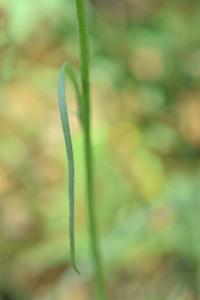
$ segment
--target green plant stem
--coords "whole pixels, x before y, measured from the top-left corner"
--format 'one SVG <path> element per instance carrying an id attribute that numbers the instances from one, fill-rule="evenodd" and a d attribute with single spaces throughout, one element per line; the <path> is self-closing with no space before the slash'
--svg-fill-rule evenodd
<path id="1" fill-rule="evenodd" d="M 97 294 L 99 300 L 106 300 L 105 282 L 102 267 L 99 251 L 97 235 L 96 224 L 95 211 L 94 207 L 93 186 L 93 160 L 92 156 L 91 133 L 91 123 L 90 100 L 89 67 L 89 43 L 87 27 L 86 22 L 86 9 L 85 0 L 76 0 L 76 5 L 79 33 L 80 46 L 81 66 L 82 97 L 82 105 L 81 110 L 83 113 L 83 119 L 84 143 L 85 160 L 86 170 L 86 187 L 88 212 L 88 216 L 90 244 L 91 254 L 93 261 L 95 282 Z"/>

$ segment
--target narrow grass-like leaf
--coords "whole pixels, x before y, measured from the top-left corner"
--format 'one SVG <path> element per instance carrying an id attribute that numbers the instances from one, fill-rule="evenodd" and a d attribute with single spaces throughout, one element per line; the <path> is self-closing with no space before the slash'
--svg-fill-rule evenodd
<path id="1" fill-rule="evenodd" d="M 75 246 L 75 236 L 74 213 L 75 208 L 74 201 L 74 175 L 75 171 L 74 168 L 74 164 L 73 149 L 71 136 L 69 123 L 67 103 L 66 104 L 65 87 L 65 72 L 67 68 L 67 64 L 65 63 L 62 68 L 59 75 L 58 82 L 58 95 L 60 115 L 61 119 L 64 136 L 67 156 L 68 160 L 68 166 L 69 188 L 69 226 L 70 244 L 70 248 L 71 262 L 73 267 L 76 272 L 80 274 L 78 268 L 76 267 Z"/>

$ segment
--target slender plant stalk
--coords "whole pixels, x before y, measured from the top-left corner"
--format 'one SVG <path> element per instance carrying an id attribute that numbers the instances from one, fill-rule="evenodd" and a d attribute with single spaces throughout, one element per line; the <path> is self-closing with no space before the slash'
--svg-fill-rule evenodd
<path id="1" fill-rule="evenodd" d="M 89 62 L 89 43 L 87 26 L 86 21 L 86 0 L 76 0 L 76 7 L 78 23 L 79 31 L 80 52 L 81 62 L 81 72 L 82 94 L 82 105 L 81 109 L 83 114 L 83 120 L 84 142 L 85 159 L 86 173 L 86 187 L 88 212 L 88 216 L 90 243 L 91 253 L 93 260 L 94 272 L 95 278 L 95 282 L 97 294 L 99 300 L 107 300 L 105 286 L 104 276 L 99 251 L 97 235 L 95 213 L 94 204 L 93 181 L 93 160 L 92 156 L 91 133 L 91 122 L 90 99 L 90 86 L 89 79 L 90 75 Z"/>

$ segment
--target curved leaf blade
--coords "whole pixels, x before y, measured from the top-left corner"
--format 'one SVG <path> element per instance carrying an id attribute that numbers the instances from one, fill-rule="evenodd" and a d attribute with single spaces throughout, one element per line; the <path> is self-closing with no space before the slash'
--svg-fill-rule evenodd
<path id="1" fill-rule="evenodd" d="M 57 87 L 58 91 L 58 98 L 60 115 L 65 143 L 67 159 L 68 159 L 68 165 L 69 187 L 69 230 L 70 250 L 71 262 L 73 267 L 76 272 L 80 274 L 78 269 L 76 265 L 75 248 L 75 236 L 74 213 L 75 209 L 74 198 L 75 194 L 74 189 L 74 176 L 75 178 L 74 162 L 73 147 L 72 142 L 69 122 L 68 111 L 66 100 L 65 91 L 65 73 L 67 66 L 66 62 L 61 69 L 60 73 L 59 74 Z"/>

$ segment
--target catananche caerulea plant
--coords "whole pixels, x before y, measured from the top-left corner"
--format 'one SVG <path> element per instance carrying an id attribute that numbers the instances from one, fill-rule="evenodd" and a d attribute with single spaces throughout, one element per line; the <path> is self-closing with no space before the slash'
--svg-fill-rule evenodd
<path id="1" fill-rule="evenodd" d="M 89 47 L 89 43 L 86 13 L 86 0 L 75 0 L 79 33 L 80 61 L 81 86 L 79 86 L 75 73 L 71 67 L 65 62 L 59 74 L 58 83 L 58 91 L 59 107 L 65 141 L 68 163 L 69 191 L 69 225 L 70 247 L 71 262 L 74 269 L 79 273 L 76 262 L 75 247 L 74 212 L 75 205 L 74 204 L 74 182 L 75 176 L 73 150 L 68 114 L 68 107 L 65 95 L 65 76 L 70 79 L 75 89 L 77 97 L 80 121 L 83 130 L 84 142 L 85 165 L 86 179 L 86 193 L 89 231 L 91 256 L 93 265 L 97 298 L 100 300 L 107 300 L 104 277 L 101 260 L 99 252 L 98 241 L 94 208 L 93 176 L 93 164 L 91 140 L 91 121 L 90 98 L 90 86 Z"/>

